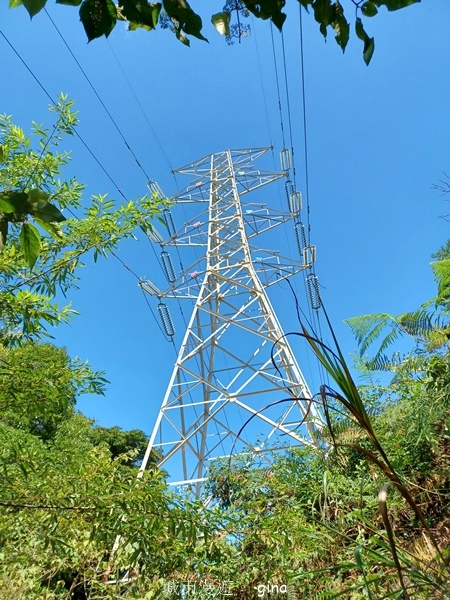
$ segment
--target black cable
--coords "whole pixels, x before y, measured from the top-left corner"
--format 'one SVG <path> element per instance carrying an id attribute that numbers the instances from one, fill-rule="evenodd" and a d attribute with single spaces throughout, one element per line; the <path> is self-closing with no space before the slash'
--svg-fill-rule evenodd
<path id="1" fill-rule="evenodd" d="M 155 139 L 161 152 L 165 159 L 174 178 L 176 186 L 178 187 L 178 183 L 175 172 L 165 151 L 144 109 L 123 67 L 109 41 L 107 40 L 108 45 L 129 87 L 131 92 L 135 99 L 140 109 L 143 116 L 149 127 L 151 132 Z"/>
<path id="2" fill-rule="evenodd" d="M 283 120 L 281 101 L 279 81 L 277 64 L 275 50 L 273 31 L 272 23 L 270 23 L 270 27 L 272 46 L 272 50 L 275 69 L 276 83 L 278 99 L 278 103 L 280 118 L 280 122 L 282 135 L 283 147 L 284 148 L 286 147 Z"/>
<path id="3" fill-rule="evenodd" d="M 149 302 L 146 294 L 144 290 L 139 286 L 144 296 L 147 305 L 151 313 L 153 318 L 164 337 L 167 341 L 174 341 L 166 335 L 151 306 Z M 111 249 L 111 255 L 118 260 L 125 269 L 127 269 L 140 283 L 143 279 L 131 268 Z M 76 220 L 80 220 L 75 213 L 68 207 L 68 211 Z"/>
<path id="4" fill-rule="evenodd" d="M 265 112 L 266 120 L 270 141 L 270 145 L 272 149 L 272 157 L 274 153 L 273 146 L 272 137 L 268 112 L 265 89 L 263 80 L 262 73 L 258 44 L 256 34 L 255 24 L 253 14 L 252 16 L 252 20 L 253 36 L 255 40 L 256 53 L 257 57 L 258 67 L 262 92 Z"/>
<path id="5" fill-rule="evenodd" d="M 307 235 L 308 245 L 310 245 L 311 232 L 310 217 L 310 205 L 309 182 L 308 149 L 307 122 L 306 113 L 305 73 L 304 64 L 303 32 L 302 8 L 299 4 L 299 18 L 300 40 L 301 77 L 302 83 L 302 102 L 304 143 L 305 163 L 305 180 L 307 207 Z M 309 311 L 315 324 L 314 329 L 318 331 L 319 339 L 323 342 L 322 330 L 319 310 L 315 310 L 310 307 Z M 328 372 L 326 374 L 321 363 L 319 366 L 322 373 L 322 378 L 329 380 Z M 315 275 L 314 266 L 310 272 Z M 284 51 L 284 40 L 283 43 L 283 58 L 285 58 Z M 288 106 L 289 106 L 289 94 L 287 90 Z M 319 305 L 323 307 L 321 299 Z M 286 91 L 287 89 L 287 78 L 286 81 Z M 285 70 L 285 76 L 287 76 Z"/>
<path id="6" fill-rule="evenodd" d="M 308 326 L 310 331 L 314 333 L 317 329 L 320 341 L 323 343 L 323 338 L 321 326 L 318 311 L 312 311 L 312 310 L 308 302 L 308 306 L 311 320 L 309 320 L 302 308 L 300 306 L 297 295 L 291 283 L 289 278 L 285 277 L 281 279 L 283 279 L 287 282 L 289 286 L 295 302 L 297 317 L 300 326 L 303 326 L 301 317 L 299 312 L 301 312 Z M 326 379 L 329 384 L 329 378 L 328 374 L 325 370 L 321 362 L 317 359 L 319 369 L 322 379 Z M 313 326 L 312 322 L 317 322 L 317 327 Z M 309 353 L 308 356 L 308 364 L 309 362 Z"/>
<path id="7" fill-rule="evenodd" d="M 44 93 L 49 99 L 54 106 L 55 102 L 52 97 L 44 86 L 16 49 L 3 32 L 0 29 L 0 33 L 10 47 L 37 83 Z M 121 196 L 126 200 L 127 199 L 114 180 L 87 144 L 78 132 L 74 128 L 73 132 L 75 136 L 79 139 L 101 169 L 114 186 Z"/>
<path id="8" fill-rule="evenodd" d="M 57 26 L 45 8 L 44 11 L 50 21 L 56 30 L 61 39 L 72 57 L 88 83 L 97 98 L 119 134 L 128 150 L 129 150 L 138 166 L 142 170 L 147 181 L 150 179 L 144 168 L 143 168 L 136 155 L 128 143 L 123 133 L 98 93 L 95 87 L 81 65 Z"/>
<path id="9" fill-rule="evenodd" d="M 305 91 L 305 79 L 304 60 L 303 37 L 302 7 L 299 3 L 299 15 L 300 37 L 300 52 L 301 70 L 302 92 L 303 116 L 304 141 L 305 163 L 305 185 L 307 205 L 307 221 L 308 243 L 310 245 L 310 214 L 309 191 L 309 180 L 308 157 L 307 132 L 306 106 Z"/>
<path id="10" fill-rule="evenodd" d="M 147 237 L 149 243 L 151 248 L 159 267 L 161 270 L 164 276 L 165 276 L 165 271 L 161 262 L 158 256 L 154 247 L 154 245 L 151 240 Z"/>
<path id="11" fill-rule="evenodd" d="M 122 265 L 125 268 L 131 273 L 132 273 L 137 280 L 140 281 L 143 279 L 130 267 L 112 250 L 110 250 L 110 252 Z"/>
<path id="12" fill-rule="evenodd" d="M 288 117 L 289 132 L 291 149 L 292 159 L 292 170 L 293 174 L 294 188 L 296 188 L 296 175 L 294 153 L 292 127 L 289 92 L 287 71 L 285 49 L 284 38 L 284 34 L 282 30 L 281 34 L 282 46 L 282 52 L 284 69 L 284 73 L 286 93 L 286 97 Z"/>
<path id="13" fill-rule="evenodd" d="M 282 31 L 281 35 L 282 41 L 282 49 L 284 72 L 288 116 L 290 143 L 291 147 L 294 185 L 296 188 L 296 172 L 295 167 L 293 142 L 292 125 L 288 79 L 284 39 L 284 35 Z M 301 55 L 302 63 L 301 67 L 302 77 L 303 101 L 303 116 L 304 132 L 305 154 L 307 155 L 306 112 L 305 107 L 305 87 L 304 76 L 303 53 L 303 43 L 301 39 Z M 305 161 L 306 177 L 307 218 L 308 246 L 310 243 L 310 224 L 309 217 L 310 213 L 309 196 L 309 186 L 308 167 L 307 156 Z M 318 318 L 308 301 L 309 320 L 303 310 L 301 311 L 310 329 L 316 329 L 311 325 Z M 272 40 L 272 47 L 274 55 L 275 68 L 280 114 L 281 117 L 281 106 L 278 77 L 275 56 L 275 52 L 273 40 L 273 33 L 271 28 Z M 301 323 L 299 312 L 299 306 L 296 292 L 288 278 L 285 278 L 289 285 L 294 296 L 299 323 Z M 307 297 L 307 288 L 306 277 L 302 276 L 305 290 L 305 294 Z M 319 364 L 319 370 L 324 369 L 318 360 Z M 281 127 L 283 133 L 283 124 L 281 120 Z M 318 329 L 320 329 L 320 323 L 318 323 Z M 309 365 L 309 354 L 307 360 Z"/>

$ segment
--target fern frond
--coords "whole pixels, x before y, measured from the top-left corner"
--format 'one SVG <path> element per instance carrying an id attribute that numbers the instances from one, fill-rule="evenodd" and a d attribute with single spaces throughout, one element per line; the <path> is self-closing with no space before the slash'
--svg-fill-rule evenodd
<path id="1" fill-rule="evenodd" d="M 349 326 L 356 339 L 359 349 L 360 355 L 364 355 L 369 346 L 378 338 L 382 331 L 390 321 L 395 321 L 395 319 L 392 315 L 384 313 L 377 313 L 379 314 L 366 315 L 350 318 L 345 321 Z"/>
<path id="2" fill-rule="evenodd" d="M 363 364 L 365 368 L 370 371 L 383 371 L 387 372 L 390 371 L 394 371 L 398 365 L 393 359 L 393 357 L 390 357 L 385 354 L 378 353 L 374 358 L 364 360 Z"/>
<path id="3" fill-rule="evenodd" d="M 435 279 L 438 286 L 438 295 L 436 301 L 436 305 L 443 303 L 450 300 L 450 259 L 445 259 L 430 263 L 433 270 Z"/>
<path id="4" fill-rule="evenodd" d="M 405 377 L 410 378 L 412 374 L 422 374 L 424 373 L 429 360 L 428 356 L 422 355 L 416 355 L 406 354 L 402 359 L 400 363 L 396 369 L 394 376 L 391 382 L 393 384 L 401 382 Z"/>
<path id="5" fill-rule="evenodd" d="M 397 327 L 394 327 L 386 336 L 383 340 L 374 358 L 375 359 L 376 359 L 380 356 L 382 356 L 387 348 L 398 338 L 401 333 Z"/>
<path id="6" fill-rule="evenodd" d="M 345 321 L 354 334 L 359 347 L 359 357 L 363 357 L 368 349 L 377 339 L 381 338 L 380 344 L 372 359 L 363 358 L 363 364 L 366 369 L 378 371 L 393 371 L 399 367 L 399 361 L 395 362 L 386 355 L 386 350 L 402 335 L 408 335 L 421 344 L 424 350 L 437 348 L 447 344 L 450 337 L 450 329 L 447 313 L 439 312 L 430 309 L 429 305 L 424 304 L 417 311 L 404 313 L 396 317 L 392 315 L 384 313 L 354 317 Z M 382 337 L 385 328 L 390 328 L 387 334 Z"/>
<path id="7" fill-rule="evenodd" d="M 435 330 L 436 324 L 433 320 L 434 313 L 420 308 L 418 311 L 405 313 L 396 317 L 396 321 L 403 330 L 403 331 L 412 337 L 416 338 L 418 337 L 427 338 L 431 331 Z"/>

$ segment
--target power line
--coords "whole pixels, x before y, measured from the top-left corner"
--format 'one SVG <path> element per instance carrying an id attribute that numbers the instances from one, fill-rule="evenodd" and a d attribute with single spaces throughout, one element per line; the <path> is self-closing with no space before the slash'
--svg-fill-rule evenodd
<path id="1" fill-rule="evenodd" d="M 56 131 L 56 125 L 53 125 L 53 129 L 51 134 L 47 139 L 41 150 L 40 154 L 37 158 L 36 164 L 32 172 L 29 176 L 26 183 L 25 182 L 24 190 L 28 187 L 37 171 L 40 162 L 43 155 L 50 143 Z"/>
<path id="2" fill-rule="evenodd" d="M 273 145 L 269 117 L 265 90 L 262 73 L 259 50 L 257 38 L 256 33 L 255 24 L 253 14 L 252 16 L 252 21 L 253 35 L 255 40 L 255 44 L 259 74 L 262 92 L 265 112 L 267 126 L 269 135 L 270 143 L 272 150 L 272 157 L 273 155 Z"/>
<path id="3" fill-rule="evenodd" d="M 48 91 L 7 37 L 0 29 L 1 35 L 42 90 L 54 106 L 54 100 Z M 127 201 L 126 197 L 105 168 L 78 132 L 74 129 L 74 133 L 82 143 L 123 198 Z M 52 272 L 58 265 L 53 265 L 42 272 L 24 280 L 13 286 L 8 287 L 4 287 L 4 291 L 11 292 L 31 283 L 37 279 Z M 77 255 L 68 257 L 66 263 L 76 259 L 83 254 L 93 248 L 97 244 L 92 244 L 91 246 L 81 249 Z M 140 281 L 142 279 L 112 251 L 112 255 Z M 160 329 L 162 329 L 151 307 L 149 306 L 153 317 Z M 69 208 L 68 210 L 77 219 L 79 218 Z M 59 263 L 59 267 L 63 263 Z"/>
<path id="4" fill-rule="evenodd" d="M 151 313 L 153 318 L 161 332 L 167 341 L 171 341 L 166 335 L 151 306 L 149 302 L 146 294 L 140 285 L 139 286 L 144 296 L 147 306 Z M 112 256 L 118 260 L 121 265 L 127 270 L 140 282 L 142 281 L 142 278 L 130 267 L 112 250 L 110 250 Z M 78 221 L 80 220 L 76 214 L 71 210 L 73 209 L 67 208 L 68 212 Z"/>
<path id="5" fill-rule="evenodd" d="M 45 94 L 54 106 L 56 104 L 53 98 L 39 79 L 13 45 L 4 33 L 0 29 L 0 33 L 10 47 Z M 127 201 L 126 197 L 112 177 L 79 133 L 74 129 L 73 131 L 74 135 L 78 138 L 89 153 L 122 197 Z"/>
<path id="6" fill-rule="evenodd" d="M 305 186 L 307 210 L 307 225 L 308 245 L 310 245 L 311 234 L 310 213 L 309 173 L 308 148 L 307 117 L 306 105 L 305 78 L 304 55 L 303 31 L 302 7 L 299 3 L 299 26 L 300 48 L 301 77 L 302 93 L 302 105 L 303 127 L 304 148 L 305 162 Z M 320 314 L 319 310 L 313 310 L 313 317 L 317 325 L 317 329 L 320 341 L 323 341 L 323 337 Z M 329 385 L 329 374 L 324 369 L 323 365 L 319 364 L 323 380 L 325 378 Z M 322 299 L 319 299 L 319 306 L 324 310 Z M 315 275 L 315 270 L 313 265 L 311 272 Z"/>
<path id="7" fill-rule="evenodd" d="M 307 244 L 309 247 L 311 238 L 310 213 L 309 176 L 308 161 L 306 103 L 303 41 L 301 6 L 299 6 L 300 12 L 300 48 L 301 68 L 302 90 L 303 133 L 305 153 L 305 180 L 307 208 Z M 292 161 L 292 168 L 294 184 L 294 189 L 296 186 L 296 174 L 292 127 L 292 122 L 290 101 L 289 80 L 287 69 L 284 36 L 283 30 L 281 34 L 282 56 L 283 64 L 287 112 Z M 272 50 L 274 59 L 276 83 L 278 98 L 278 104 L 280 116 L 280 125 L 283 138 L 283 147 L 286 147 L 285 140 L 278 71 L 273 34 L 273 29 L 271 26 Z M 309 301 L 308 306 L 309 320 L 306 321 L 310 324 L 314 323 L 313 329 L 317 331 L 322 340 L 322 334 L 320 316 L 317 310 L 314 310 Z M 305 294 L 308 298 L 308 293 L 306 277 L 304 272 L 303 281 L 305 290 Z M 322 378 L 325 376 L 323 367 L 317 359 Z M 315 275 L 314 265 L 310 265 L 310 272 Z M 298 302 L 295 295 L 297 314 L 298 316 Z M 289 284 L 294 294 L 295 294 L 290 281 Z"/>
<path id="8" fill-rule="evenodd" d="M 284 73 L 286 93 L 286 99 L 288 115 L 289 132 L 291 149 L 292 159 L 292 168 L 293 174 L 294 188 L 296 185 L 296 174 L 295 163 L 293 142 L 292 125 L 291 119 L 290 100 L 287 71 L 286 62 L 285 48 L 284 39 L 284 34 L 282 30 L 281 34 L 282 46 L 282 52 L 284 69 Z"/>
<path id="9" fill-rule="evenodd" d="M 108 45 L 129 87 L 131 92 L 135 99 L 140 109 L 143 116 L 149 127 L 151 132 L 155 139 L 161 152 L 165 159 L 174 178 L 176 185 L 178 186 L 176 175 L 167 154 L 164 149 L 149 119 L 135 91 L 133 86 L 130 81 L 118 57 L 110 43 L 108 39 L 107 41 Z"/>
<path id="10" fill-rule="evenodd" d="M 300 53 L 301 71 L 302 93 L 303 117 L 304 148 L 305 158 L 305 186 L 307 205 L 307 219 L 308 245 L 310 242 L 310 207 L 309 184 L 308 154 L 307 133 L 306 103 L 305 86 L 304 54 L 303 39 L 302 6 L 299 3 L 299 16 L 300 38 Z"/>
<path id="11" fill-rule="evenodd" d="M 150 178 L 141 164 L 133 150 L 127 141 L 122 131 L 108 109 L 85 71 L 67 42 L 59 29 L 45 8 L 44 11 L 67 49 L 88 83 L 95 95 L 116 129 L 130 153 L 131 153 L 136 163 L 148 181 Z"/>
<path id="12" fill-rule="evenodd" d="M 161 332 L 166 340 L 166 341 L 173 342 L 173 340 L 169 339 L 166 335 L 152 308 L 147 296 L 146 292 L 141 288 L 141 290 L 148 308 L 151 312 L 152 316 L 158 327 Z"/>
<path id="13" fill-rule="evenodd" d="M 147 182 L 150 178 L 140 163 L 136 155 L 127 141 L 118 124 L 109 111 L 95 87 L 57 26 L 46 9 L 44 11 L 67 49 L 94 93 L 128 149 L 134 158 L 136 163 L 145 175 Z M 111 45 L 108 40 L 108 45 L 139 107 L 170 169 L 177 185 L 177 179 L 170 161 L 161 144 L 128 77 Z M 158 327 L 166 339 L 168 339 L 163 330 L 152 309 L 145 292 L 143 292 L 148 307 Z M 128 270 L 140 281 L 142 279 L 111 250 L 111 254 Z M 164 274 L 164 270 L 155 252 L 152 243 L 151 245 L 157 261 Z"/>
<path id="14" fill-rule="evenodd" d="M 281 101 L 279 81 L 278 72 L 278 68 L 276 58 L 272 23 L 270 23 L 271 40 L 272 44 L 272 50 L 275 69 L 276 83 L 277 92 L 278 100 L 278 106 L 279 110 L 281 131 L 282 135 L 283 147 L 284 149 L 286 147 L 285 140 L 284 128 Z"/>

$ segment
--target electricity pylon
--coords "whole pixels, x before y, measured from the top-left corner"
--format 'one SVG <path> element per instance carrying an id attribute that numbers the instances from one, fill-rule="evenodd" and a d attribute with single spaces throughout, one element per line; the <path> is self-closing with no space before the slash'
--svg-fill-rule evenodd
<path id="1" fill-rule="evenodd" d="M 162 291 L 152 282 L 142 280 L 140 284 L 143 290 L 159 299 L 158 308 L 166 334 L 171 338 L 174 333 L 173 322 L 163 299 L 192 298 L 194 305 L 153 431 L 142 466 L 144 470 L 152 449 L 158 449 L 164 453 L 159 465 L 184 484 L 194 484 L 198 494 L 213 460 L 230 454 L 253 455 L 269 461 L 272 451 L 302 444 L 314 445 L 314 431 L 322 426 L 322 418 L 313 403 L 307 385 L 267 294 L 267 289 L 279 281 L 311 267 L 316 248 L 307 245 L 305 236 L 296 236 L 301 254 L 300 260 L 285 259 L 276 252 L 253 247 L 252 238 L 294 219 L 297 234 L 300 227 L 301 196 L 287 181 L 288 211 L 278 210 L 263 204 L 242 202 L 241 197 L 254 190 L 286 176 L 287 172 L 273 173 L 263 172 L 255 168 L 254 161 L 270 148 L 241 150 L 230 150 L 209 155 L 175 172 L 192 175 L 195 181 L 174 198 L 175 204 L 192 203 L 202 206 L 203 212 L 177 230 L 170 210 L 163 211 L 168 237 L 164 240 L 155 228 L 148 233 L 152 241 L 161 245 L 162 265 L 170 285 Z M 206 247 L 206 253 L 176 274 L 168 249 L 174 245 L 178 254 L 186 247 Z M 158 185 L 151 181 L 150 189 L 161 195 Z"/>

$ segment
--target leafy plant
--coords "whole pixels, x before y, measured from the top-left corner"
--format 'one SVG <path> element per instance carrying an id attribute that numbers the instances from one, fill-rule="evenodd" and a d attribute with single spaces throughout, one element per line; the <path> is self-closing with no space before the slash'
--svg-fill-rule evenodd
<path id="1" fill-rule="evenodd" d="M 65 136 L 70 135 L 76 125 L 76 114 L 71 100 L 62 94 L 51 110 L 57 114 L 55 125 L 51 131 L 35 123 L 31 138 L 7 116 L 0 116 L 0 144 L 2 148 L 0 170 L 0 224 L 2 244 L 0 255 L 0 274 L 2 285 L 0 296 L 0 344 L 13 345 L 29 339 L 36 339 L 46 335 L 46 325 L 54 325 L 69 320 L 74 313 L 69 305 L 60 307 L 55 300 L 58 291 L 65 295 L 77 285 L 77 272 L 85 255 L 92 253 L 95 262 L 101 256 L 106 256 L 115 250 L 122 239 L 136 236 L 134 232 L 151 228 L 151 219 L 158 214 L 161 200 L 146 196 L 117 207 L 115 201 L 104 196 L 94 196 L 81 210 L 83 186 L 75 179 L 65 180 L 60 177 L 70 158 L 70 152 L 59 150 Z M 81 212 L 80 219 L 75 216 L 74 209 Z"/>
<path id="2" fill-rule="evenodd" d="M 170 28 L 179 40 L 189 47 L 190 43 L 188 36 L 207 41 L 202 32 L 202 19 L 191 7 L 186 0 L 162 0 L 162 2 L 148 2 L 148 0 L 119 0 L 117 4 L 110 0 L 57 0 L 57 3 L 73 6 L 80 6 L 79 15 L 89 41 L 102 36 L 108 37 L 118 21 L 126 21 L 130 31 L 142 28 L 148 31 L 154 30 L 159 22 L 163 28 Z M 315 19 L 319 24 L 320 31 L 326 39 L 329 27 L 334 31 L 336 41 L 344 52 L 350 37 L 350 24 L 347 18 L 349 10 L 356 12 L 354 27 L 356 36 L 363 42 L 363 57 L 366 64 L 370 63 L 375 47 L 374 38 L 369 36 L 363 23 L 363 18 L 371 19 L 377 15 L 379 9 L 383 7 L 390 11 L 395 11 L 421 1 L 419 0 L 335 0 L 297 0 L 307 12 L 311 8 Z M 284 11 L 286 0 L 228 0 L 221 11 L 212 15 L 211 20 L 216 29 L 230 41 L 232 36 L 241 37 L 249 34 L 249 27 L 242 24 L 241 19 L 246 17 L 250 13 L 261 20 L 269 20 L 281 31 L 286 18 Z M 15 0 L 9 4 L 13 7 L 23 4 L 32 19 L 46 6 L 48 0 Z M 238 23 L 230 25 L 233 13 Z"/>

